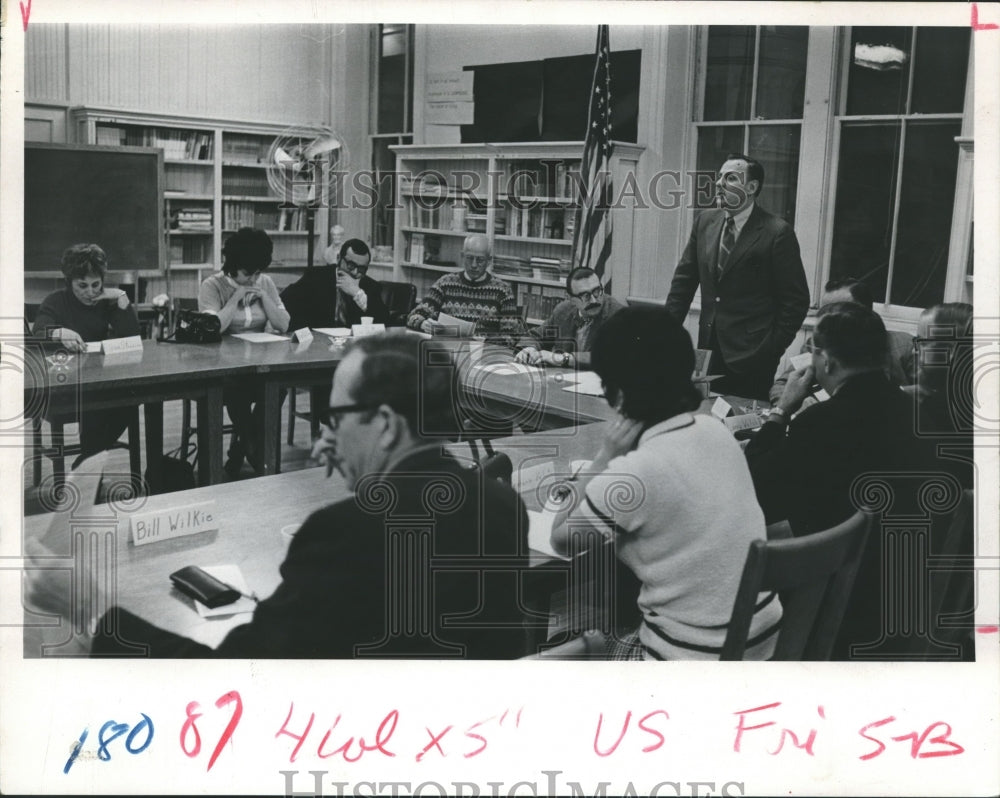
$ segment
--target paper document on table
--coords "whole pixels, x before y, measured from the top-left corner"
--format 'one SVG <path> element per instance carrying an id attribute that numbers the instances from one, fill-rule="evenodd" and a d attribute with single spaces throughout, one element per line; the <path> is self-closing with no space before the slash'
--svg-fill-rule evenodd
<path id="1" fill-rule="evenodd" d="M 312 328 L 314 332 L 323 334 L 334 338 L 345 337 L 351 337 L 352 333 L 351 329 L 346 327 L 336 327 L 332 328 Z"/>
<path id="2" fill-rule="evenodd" d="M 556 514 L 545 511 L 534 511 L 528 510 L 529 521 L 528 544 L 530 549 L 549 556 L 568 561 L 570 558 L 558 553 L 552 548 L 550 540 L 553 522 Z"/>
<path id="3" fill-rule="evenodd" d="M 488 372 L 486 373 L 505 375 L 534 374 L 544 372 L 541 368 L 511 361 L 507 362 L 483 364 L 476 364 L 473 369 Z"/>
<path id="4" fill-rule="evenodd" d="M 254 343 L 259 343 L 283 341 L 287 342 L 289 338 L 265 332 L 248 332 L 235 334 L 232 337 L 248 341 Z"/>
<path id="5" fill-rule="evenodd" d="M 604 393 L 600 378 L 594 371 L 583 371 L 567 377 L 566 380 L 574 383 L 563 388 L 563 390 L 582 394 L 603 397 Z"/>
<path id="6" fill-rule="evenodd" d="M 456 330 L 459 337 L 471 337 L 474 333 L 476 325 L 472 322 L 465 321 L 440 311 L 438 318 L 435 323 L 435 331 L 440 327 Z"/>
<path id="7" fill-rule="evenodd" d="M 202 566 L 202 570 L 227 584 L 243 594 L 236 602 L 227 605 L 214 608 L 208 608 L 199 601 L 193 602 L 195 608 L 201 617 L 206 618 L 218 616 L 227 616 L 244 613 L 252 613 L 256 608 L 257 604 L 251 599 L 246 597 L 250 591 L 238 565 L 230 565 Z"/>

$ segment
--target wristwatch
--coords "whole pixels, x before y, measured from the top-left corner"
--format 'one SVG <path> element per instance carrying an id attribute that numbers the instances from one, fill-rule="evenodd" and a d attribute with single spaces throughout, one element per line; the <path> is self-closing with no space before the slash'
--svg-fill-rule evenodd
<path id="1" fill-rule="evenodd" d="M 562 356 L 560 364 L 564 368 L 568 367 L 570 363 L 571 355 L 569 352 L 562 352 Z"/>
<path id="2" fill-rule="evenodd" d="M 770 411 L 768 418 L 769 421 L 773 420 L 782 423 L 787 423 L 788 419 L 786 411 L 782 407 L 775 406 Z"/>

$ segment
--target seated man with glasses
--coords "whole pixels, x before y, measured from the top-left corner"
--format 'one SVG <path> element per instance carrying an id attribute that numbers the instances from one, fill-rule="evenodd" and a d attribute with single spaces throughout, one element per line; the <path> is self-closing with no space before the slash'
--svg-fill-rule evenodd
<path id="1" fill-rule="evenodd" d="M 519 600 L 521 575 L 527 568 L 527 514 L 522 500 L 509 486 L 466 467 L 443 451 L 439 430 L 453 426 L 451 395 L 455 369 L 440 345 L 399 331 L 355 339 L 335 372 L 323 437 L 315 452 L 341 473 L 350 495 L 312 514 L 296 532 L 280 570 L 283 579 L 272 595 L 260 601 L 250 621 L 232 630 L 215 650 L 156 627 L 118 608 L 118 639 L 149 644 L 151 657 L 300 658 L 436 658 L 497 659 L 516 658 L 526 654 Z M 97 638 L 91 653 L 102 654 L 116 650 L 111 636 Z M 106 620 L 96 628 L 114 629 Z"/>
<path id="2" fill-rule="evenodd" d="M 307 270 L 300 279 L 282 291 L 282 299 L 292 316 L 290 330 L 296 330 L 305 327 L 348 327 L 360 323 L 363 316 L 372 317 L 374 323 L 387 323 L 389 314 L 381 296 L 381 285 L 366 274 L 372 257 L 370 250 L 366 243 L 357 238 L 347 240 L 340 248 L 337 263 Z"/>
<path id="3" fill-rule="evenodd" d="M 490 273 L 489 269 L 492 259 L 489 241 L 485 235 L 474 234 L 465 238 L 462 249 L 463 271 L 445 275 L 433 284 L 407 318 L 407 327 L 431 334 L 440 329 L 437 319 L 442 312 L 464 321 L 475 323 L 478 331 L 498 337 L 511 344 L 521 328 L 515 295 L 507 284 Z"/>
<path id="4" fill-rule="evenodd" d="M 515 358 L 518 362 L 569 367 L 578 365 L 586 368 L 590 367 L 590 351 L 597 332 L 608 319 L 624 307 L 622 303 L 604 292 L 600 277 L 591 269 L 586 267 L 577 267 L 568 274 L 566 280 L 566 291 L 569 296 L 555 307 L 548 318 L 519 342 L 521 349 Z"/>

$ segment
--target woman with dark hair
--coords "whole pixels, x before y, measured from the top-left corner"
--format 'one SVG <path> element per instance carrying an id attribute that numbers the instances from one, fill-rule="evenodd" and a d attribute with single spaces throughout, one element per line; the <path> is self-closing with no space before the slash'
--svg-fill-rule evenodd
<path id="1" fill-rule="evenodd" d="M 75 244 L 64 251 L 61 261 L 62 271 L 66 281 L 66 287 L 47 296 L 39 307 L 33 330 L 35 336 L 59 341 L 69 352 L 84 352 L 88 343 L 114 338 L 139 335 L 139 325 L 135 310 L 124 291 L 104 286 L 108 258 L 102 248 L 95 244 Z M 74 466 L 87 457 L 112 446 L 127 427 L 129 414 L 125 409 L 90 410 L 81 420 L 80 434 L 81 454 Z"/>
<path id="2" fill-rule="evenodd" d="M 766 537 L 765 526 L 742 451 L 726 427 L 710 415 L 694 414 L 701 400 L 693 385 L 694 351 L 686 330 L 662 307 L 625 308 L 607 320 L 598 333 L 591 352 L 591 365 L 602 381 L 606 398 L 617 413 L 588 472 L 572 479 L 569 494 L 553 526 L 552 545 L 560 552 L 611 539 L 617 556 L 641 582 L 638 605 L 643 617 L 640 626 L 609 652 L 616 659 L 718 659 L 750 542 Z M 765 659 L 772 655 L 781 613 L 780 603 L 775 596 L 762 596 L 751 629 L 746 659 Z M 596 530 L 600 535 L 587 534 L 574 543 L 578 531 Z"/>
<path id="3" fill-rule="evenodd" d="M 227 239 L 223 247 L 224 262 L 221 272 L 212 275 L 202 283 L 199 294 L 199 310 L 218 315 L 223 333 L 259 332 L 268 329 L 282 334 L 287 330 L 290 318 L 270 277 L 262 272 L 271 264 L 273 244 L 266 232 L 245 226 Z M 238 476 L 245 456 L 258 474 L 262 473 L 263 409 L 262 387 L 252 380 L 239 379 L 228 381 L 224 389 L 224 402 L 233 425 L 234 432 L 225 469 L 231 477 Z"/>

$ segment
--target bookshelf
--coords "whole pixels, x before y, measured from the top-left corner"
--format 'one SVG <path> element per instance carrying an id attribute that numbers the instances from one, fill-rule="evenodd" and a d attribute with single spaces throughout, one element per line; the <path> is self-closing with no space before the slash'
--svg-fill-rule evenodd
<path id="1" fill-rule="evenodd" d="M 420 295 L 440 274 L 459 268 L 463 239 L 472 232 L 488 235 L 493 249 L 493 274 L 511 284 L 528 323 L 539 323 L 565 295 L 565 278 L 570 269 L 575 218 L 578 202 L 578 182 L 583 142 L 534 143 L 430 145 L 402 145 L 391 147 L 397 158 L 397 213 L 394 246 L 394 279 L 416 283 Z M 613 209 L 615 236 L 612 260 L 627 272 L 631 250 L 633 208 L 626 206 Z M 636 169 L 642 146 L 616 143 L 611 169 L 613 175 Z"/>
<path id="2" fill-rule="evenodd" d="M 164 155 L 164 226 L 168 271 L 162 280 L 151 280 L 151 291 L 165 290 L 179 297 L 196 296 L 201 280 L 221 267 L 221 251 L 226 238 L 243 225 L 265 229 L 274 241 L 272 275 L 278 283 L 290 283 L 307 264 L 308 236 L 304 209 L 291 207 L 272 192 L 267 179 L 267 155 L 274 137 L 291 132 L 286 126 L 222 120 L 210 120 L 85 107 L 78 107 L 70 111 L 77 142 L 108 146 L 141 146 L 162 148 Z M 314 242 L 317 253 L 321 252 L 321 233 L 328 228 L 326 207 L 316 208 Z M 284 279 L 277 274 L 287 269 Z"/>

